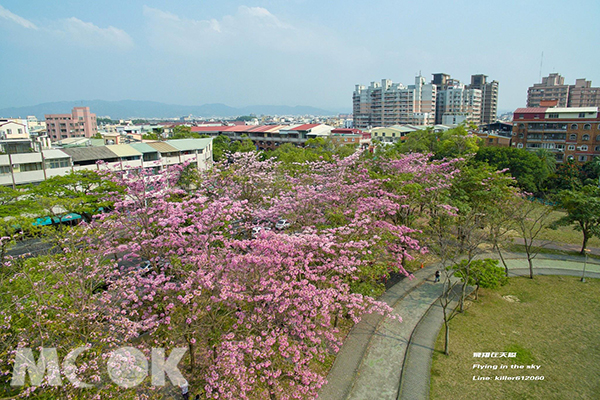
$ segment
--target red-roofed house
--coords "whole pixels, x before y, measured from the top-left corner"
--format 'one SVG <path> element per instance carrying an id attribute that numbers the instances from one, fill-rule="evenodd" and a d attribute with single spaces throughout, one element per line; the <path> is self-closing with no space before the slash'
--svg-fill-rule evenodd
<path id="1" fill-rule="evenodd" d="M 562 162 L 566 159 L 573 159 L 580 162 L 590 161 L 600 155 L 600 119 L 597 107 L 537 107 L 533 108 L 520 108 L 515 110 L 513 120 L 513 146 L 533 151 L 540 149 L 547 149 L 555 154 L 557 162 Z"/>

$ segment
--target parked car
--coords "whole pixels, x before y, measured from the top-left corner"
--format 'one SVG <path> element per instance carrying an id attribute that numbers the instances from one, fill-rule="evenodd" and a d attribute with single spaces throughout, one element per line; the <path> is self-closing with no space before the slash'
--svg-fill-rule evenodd
<path id="1" fill-rule="evenodd" d="M 290 224 L 288 220 L 285 219 L 281 219 L 276 223 L 275 228 L 275 229 L 280 230 L 282 230 L 290 227 Z"/>

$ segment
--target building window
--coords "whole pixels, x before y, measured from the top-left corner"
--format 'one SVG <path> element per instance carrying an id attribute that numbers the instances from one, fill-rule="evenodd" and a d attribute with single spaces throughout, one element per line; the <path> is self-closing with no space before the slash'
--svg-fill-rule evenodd
<path id="1" fill-rule="evenodd" d="M 579 118 L 585 118 L 586 114 L 584 113 L 579 113 Z"/>
<path id="2" fill-rule="evenodd" d="M 582 151 L 586 151 L 588 150 L 588 146 L 586 145 L 582 145 L 584 146 L 580 146 L 580 150 Z"/>
<path id="3" fill-rule="evenodd" d="M 567 148 L 568 151 L 574 151 L 575 149 L 575 145 L 569 145 Z"/>
<path id="4" fill-rule="evenodd" d="M 577 136 L 576 134 L 573 134 L 569 135 L 569 140 L 577 140 Z"/>
<path id="5" fill-rule="evenodd" d="M 68 159 L 52 159 L 50 160 L 46 160 L 46 168 L 50 169 L 61 168 L 65 168 L 70 167 L 70 160 Z"/>
<path id="6" fill-rule="evenodd" d="M 582 136 L 582 141 L 589 141 L 590 137 L 590 136 L 586 134 Z"/>
<path id="7" fill-rule="evenodd" d="M 572 124 L 571 126 L 571 130 L 576 130 L 578 129 L 578 125 L 576 124 Z"/>
<path id="8" fill-rule="evenodd" d="M 517 126 L 520 128 L 525 128 L 525 125 L 522 123 L 521 123 Z"/>
<path id="9" fill-rule="evenodd" d="M 599 152 L 600 152 L 600 146 L 596 146 L 594 150 L 594 151 Z"/>
<path id="10" fill-rule="evenodd" d="M 556 113 L 550 113 L 549 115 L 548 113 L 548 118 L 550 118 L 555 119 L 559 117 L 560 116 Z"/>
<path id="11" fill-rule="evenodd" d="M 591 128 L 591 124 L 585 124 L 583 128 L 585 130 L 590 130 Z"/>
<path id="12" fill-rule="evenodd" d="M 524 134 L 523 133 L 519 133 L 519 138 L 523 138 L 524 136 Z"/>
<path id="13" fill-rule="evenodd" d="M 518 143 L 517 146 L 517 148 L 523 148 L 523 144 L 522 143 Z"/>
<path id="14" fill-rule="evenodd" d="M 587 161 L 587 156 L 580 155 L 578 158 L 578 161 L 583 162 Z"/>
<path id="15" fill-rule="evenodd" d="M 27 163 L 25 164 L 21 164 L 20 167 L 20 171 L 23 172 L 41 170 L 42 168 L 42 164 L 40 163 Z"/>
<path id="16" fill-rule="evenodd" d="M 0 175 L 8 174 L 12 173 L 11 172 L 10 166 L 0 166 Z"/>

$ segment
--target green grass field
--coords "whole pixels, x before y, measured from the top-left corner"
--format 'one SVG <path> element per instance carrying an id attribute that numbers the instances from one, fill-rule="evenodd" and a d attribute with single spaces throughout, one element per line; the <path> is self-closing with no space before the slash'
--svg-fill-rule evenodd
<path id="1" fill-rule="evenodd" d="M 540 235 L 538 239 L 573 244 L 580 246 L 582 245 L 583 235 L 581 232 L 574 230 L 572 226 L 563 226 L 556 229 L 545 229 Z M 588 242 L 588 247 L 600 247 L 600 238 L 593 237 Z M 553 211 L 551 215 L 552 220 L 554 221 L 565 215 L 565 212 Z"/>
<path id="2" fill-rule="evenodd" d="M 590 279 L 584 284 L 574 277 L 536 276 L 534 280 L 523 278 L 511 278 L 509 284 L 497 290 L 481 290 L 480 300 L 471 304 L 468 310 L 451 321 L 450 342 L 450 357 L 443 354 L 443 328 L 438 337 L 432 365 L 431 399 L 600 399 L 600 279 Z M 517 352 L 517 358 L 474 358 L 473 352 L 506 352 Z M 496 381 L 495 376 L 543 376 L 544 380 L 524 381 Z M 529 369 L 519 370 L 510 368 L 511 364 L 541 366 L 538 370 Z M 497 370 L 472 368 L 474 364 L 498 366 Z M 506 295 L 516 296 L 519 302 L 511 302 L 505 299 Z M 491 381 L 473 380 L 473 377 L 491 377 Z M 509 369 L 500 369 L 503 364 Z"/>

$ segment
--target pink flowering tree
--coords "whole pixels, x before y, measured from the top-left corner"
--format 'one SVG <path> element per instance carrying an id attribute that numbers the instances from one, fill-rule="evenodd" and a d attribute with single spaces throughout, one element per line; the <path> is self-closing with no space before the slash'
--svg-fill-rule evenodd
<path id="1" fill-rule="evenodd" d="M 104 176 L 125 191 L 116 191 L 105 199 L 115 205 L 112 211 L 75 230 L 78 245 L 37 265 L 53 277 L 40 286 L 32 277 L 23 295 L 41 287 L 54 312 L 43 314 L 36 327 L 54 332 L 45 342 L 34 342 L 37 347 L 56 340 L 64 347 L 85 342 L 97 347 L 94 354 L 127 344 L 148 352 L 149 347 L 184 347 L 188 350 L 180 365 L 193 391 L 209 398 L 253 399 L 313 398 L 325 381 L 323 365 L 329 363 L 341 345 L 340 321 L 357 322 L 365 312 L 390 313 L 388 306 L 374 299 L 382 292 L 384 279 L 392 272 L 407 274 L 404 263 L 425 250 L 419 241 L 418 216 L 451 210 L 443 198 L 457 171 L 456 161 L 430 161 L 428 156 L 409 155 L 397 160 L 367 161 L 359 153 L 345 158 L 299 164 L 289 168 L 273 160 L 262 161 L 255 153 L 231 154 L 211 170 L 181 181 L 182 166 L 157 175 L 135 171 Z M 105 388 L 104 372 L 88 366 L 87 380 L 100 380 L 97 390 Z M 140 387 L 115 393 L 144 395 L 153 389 L 148 379 Z M 273 224 L 283 218 L 290 224 L 277 231 Z M 10 336 L 25 338 L 24 331 L 13 331 Z M 27 301 L 15 300 L 14 308 L 22 307 Z M 81 389 L 77 395 L 101 393 Z M 73 335 L 81 330 L 90 333 L 82 336 Z M 82 360 L 81 369 L 93 358 Z M 49 296 L 52 290 L 63 297 Z"/>

